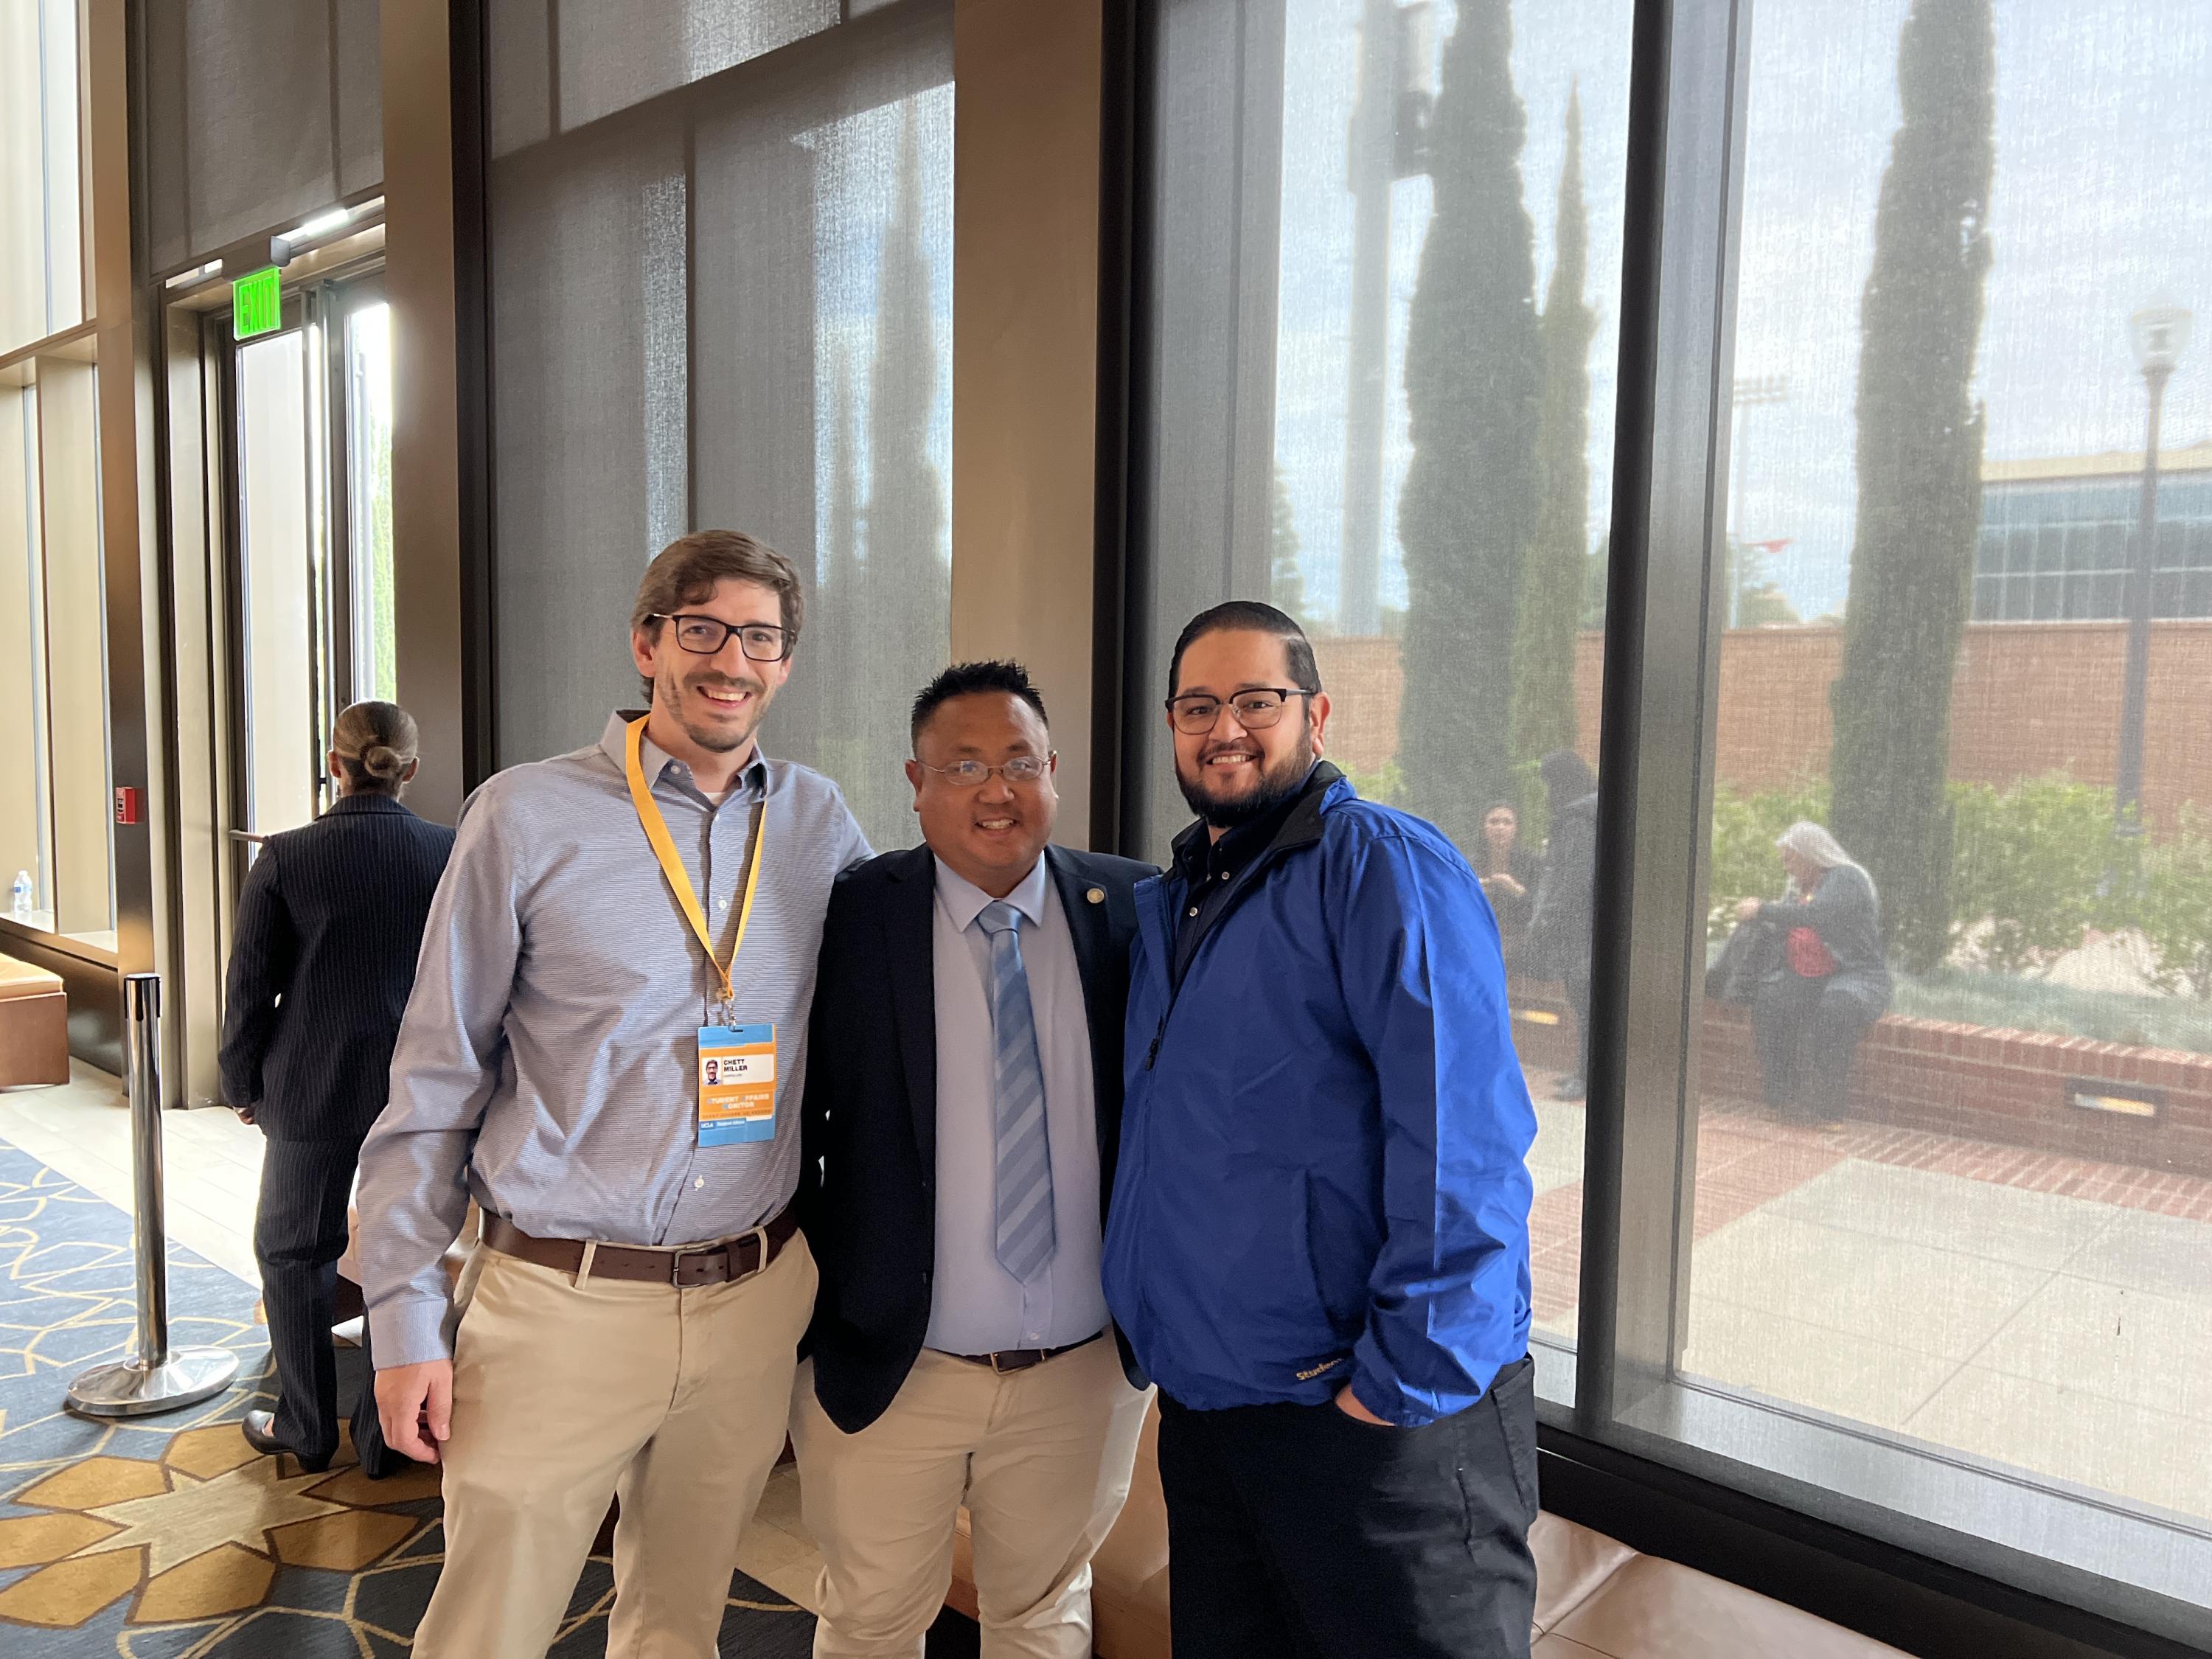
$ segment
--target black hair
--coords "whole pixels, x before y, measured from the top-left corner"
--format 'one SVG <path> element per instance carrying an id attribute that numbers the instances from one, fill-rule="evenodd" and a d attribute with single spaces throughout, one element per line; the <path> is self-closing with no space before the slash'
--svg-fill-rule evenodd
<path id="1" fill-rule="evenodd" d="M 1540 762 L 1540 775 L 1547 788 L 1549 808 L 1554 812 L 1595 793 L 1597 787 L 1596 775 L 1577 753 L 1571 750 L 1558 750 L 1546 754 Z"/>
<path id="2" fill-rule="evenodd" d="M 1274 606 L 1257 601 L 1230 600 L 1202 611 L 1186 624 L 1177 639 L 1170 659 L 1168 693 L 1171 699 L 1176 693 L 1181 662 L 1187 647 L 1197 639 L 1220 631 L 1255 631 L 1280 639 L 1285 645 L 1289 672 L 1297 690 L 1317 693 L 1322 688 L 1310 639 L 1296 619 Z"/>
<path id="3" fill-rule="evenodd" d="M 1042 699 L 1022 664 L 1010 659 L 990 659 L 953 664 L 939 673 L 914 699 L 910 719 L 910 742 L 918 744 L 920 735 L 939 707 L 953 698 L 980 693 L 1000 693 L 1015 696 L 1028 704 L 1048 728 L 1048 716 Z"/>

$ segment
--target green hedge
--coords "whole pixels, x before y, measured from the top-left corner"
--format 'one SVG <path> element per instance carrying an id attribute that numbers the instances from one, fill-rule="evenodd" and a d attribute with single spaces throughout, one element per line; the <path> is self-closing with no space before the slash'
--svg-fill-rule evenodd
<path id="1" fill-rule="evenodd" d="M 2139 932 L 2148 949 L 2149 977 L 2166 994 L 2212 1000 L 2212 817 L 2185 805 L 2171 831 L 2136 840 L 2114 837 L 2112 792 L 2054 774 L 2008 785 L 1953 784 L 1948 792 L 1954 823 L 1947 934 L 1987 972 L 2014 976 L 2035 973 L 2081 945 L 2089 929 Z M 1726 935 L 1737 898 L 1778 894 L 1784 879 L 1774 839 L 1800 817 L 1825 823 L 1829 803 L 1825 780 L 1806 779 L 1776 789 L 1746 793 L 1720 786 L 1714 805 L 1708 924 L 1712 939 Z"/>

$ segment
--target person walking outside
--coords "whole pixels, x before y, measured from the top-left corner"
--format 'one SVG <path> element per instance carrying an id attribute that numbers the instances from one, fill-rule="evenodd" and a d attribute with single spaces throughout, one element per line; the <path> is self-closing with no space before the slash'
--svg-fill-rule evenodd
<path id="1" fill-rule="evenodd" d="M 1550 830 L 1544 865 L 1528 925 L 1522 969 L 1533 977 L 1560 981 L 1577 1020 L 1577 1070 L 1554 1087 L 1554 1098 L 1579 1102 L 1587 1093 L 1597 802 L 1595 775 L 1577 753 L 1562 749 L 1542 757 L 1539 771 L 1547 790 Z"/>
<path id="2" fill-rule="evenodd" d="M 333 1323 L 337 1262 L 347 1247 L 349 1205 L 362 1141 L 384 1104 L 391 1057 L 413 981 L 427 915 L 454 842 L 453 830 L 420 819 L 399 799 L 418 768 L 416 721 L 390 702 L 362 702 L 345 709 L 336 722 L 326 762 L 337 798 L 316 823 L 273 836 L 260 847 L 240 893 L 227 979 L 219 1069 L 226 1100 L 266 1138 L 253 1238 L 278 1393 L 276 1410 L 249 1410 L 241 1425 L 246 1440 L 264 1455 L 290 1451 L 308 1471 L 327 1468 L 339 1445 Z M 374 1477 L 388 1473 L 370 1380 L 364 1375 L 351 1435 L 362 1468 Z"/>
<path id="3" fill-rule="evenodd" d="M 1776 841 L 1790 884 L 1783 900 L 1744 899 L 1735 908 L 1739 924 L 1763 924 L 1780 932 L 1783 949 L 1754 994 L 1752 1017 L 1765 1099 L 1777 1112 L 1826 1124 L 1838 1123 L 1848 1115 L 1850 1066 L 1858 1043 L 1890 1004 L 1892 982 L 1883 947 L 1878 893 L 1872 879 L 1822 825 L 1800 820 Z"/>
<path id="4" fill-rule="evenodd" d="M 676 540 L 646 570 L 628 626 L 647 708 L 614 714 L 596 744 L 496 775 L 466 805 L 392 1066 L 391 1103 L 362 1149 L 362 1247 L 383 1429 L 396 1449 L 443 1464 L 445 1564 L 411 1650 L 418 1659 L 538 1659 L 554 1636 L 611 1500 L 619 1495 L 609 1651 L 706 1659 L 716 1651 L 739 1538 L 784 1443 L 798 1345 L 812 1309 L 817 1272 L 792 1214 L 817 954 L 833 880 L 869 850 L 836 786 L 817 773 L 763 755 L 757 734 L 792 668 L 804 601 L 792 564 L 750 536 L 716 530 Z M 476 1194 L 483 1231 L 453 1297 L 439 1263 Z"/>
<path id="5" fill-rule="evenodd" d="M 1528 1221 L 1535 1117 L 1514 1050 L 1497 929 L 1474 872 L 1443 834 L 1424 821 L 1363 799 L 1322 754 L 1330 707 L 1304 631 L 1272 605 L 1232 601 L 1195 617 L 1175 645 L 1167 702 L 1177 782 L 1198 819 L 1176 839 L 1169 873 L 1138 888 L 1121 1145 L 1105 1242 L 1104 1284 L 1110 1310 L 1161 1395 L 1158 1450 L 1173 1564 L 1172 1633 L 1177 1659 L 1247 1659 L 1255 1655 L 1388 1655 L 1396 1659 L 1527 1656 L 1536 1579 L 1527 1534 L 1537 1512 Z"/>

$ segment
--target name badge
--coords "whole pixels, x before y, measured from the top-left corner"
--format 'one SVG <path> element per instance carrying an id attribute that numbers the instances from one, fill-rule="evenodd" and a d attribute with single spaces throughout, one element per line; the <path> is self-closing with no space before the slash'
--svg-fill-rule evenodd
<path id="1" fill-rule="evenodd" d="M 775 1131 L 776 1047 L 773 1024 L 701 1027 L 698 1033 L 698 1145 L 703 1147 L 773 1139 Z"/>

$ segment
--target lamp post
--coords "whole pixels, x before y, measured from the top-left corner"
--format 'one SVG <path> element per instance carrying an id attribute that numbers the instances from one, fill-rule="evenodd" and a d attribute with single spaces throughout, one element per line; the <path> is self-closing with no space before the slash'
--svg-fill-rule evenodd
<path id="1" fill-rule="evenodd" d="M 2191 313 L 2178 304 L 2154 301 L 2135 313 L 2130 320 L 2131 344 L 2147 389 L 2147 432 L 2134 558 L 2127 576 L 2126 598 L 2129 623 L 2124 676 L 2123 705 L 2115 785 L 2117 834 L 2140 836 L 2144 733 L 2154 581 L 2156 565 L 2157 491 L 2161 410 L 2164 390 L 2191 334 Z"/>

